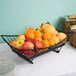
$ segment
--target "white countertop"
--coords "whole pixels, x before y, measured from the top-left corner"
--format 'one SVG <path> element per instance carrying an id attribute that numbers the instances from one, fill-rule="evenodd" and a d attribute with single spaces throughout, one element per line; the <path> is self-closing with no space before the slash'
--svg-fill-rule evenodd
<path id="1" fill-rule="evenodd" d="M 33 62 L 35 63 L 33 64 L 31 64 L 25 60 L 21 58 L 13 52 L 12 51 L 8 45 L 6 44 L 0 44 L 0 58 L 3 58 L 11 60 L 16 64 L 16 68 L 15 73 L 16 71 L 16 76 L 76 76 L 76 48 L 74 48 L 67 43 L 65 46 L 63 46 L 61 51 L 59 52 L 61 53 L 49 52 L 38 57 L 34 58 Z"/>

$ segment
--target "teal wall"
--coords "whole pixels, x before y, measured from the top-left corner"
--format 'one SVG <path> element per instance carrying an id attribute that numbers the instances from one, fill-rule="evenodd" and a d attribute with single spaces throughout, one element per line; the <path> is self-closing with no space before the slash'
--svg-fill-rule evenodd
<path id="1" fill-rule="evenodd" d="M 38 27 L 42 22 L 46 22 L 48 21 L 52 24 L 57 28 L 61 30 L 63 30 L 64 22 L 64 17 L 68 15 L 75 14 L 76 14 L 76 0 L 0 0 L 0 34 L 16 34 L 23 33 L 25 29 L 25 27 L 31 26 L 36 27 Z M 1 39 L 0 37 L 0 42 L 4 42 Z"/>

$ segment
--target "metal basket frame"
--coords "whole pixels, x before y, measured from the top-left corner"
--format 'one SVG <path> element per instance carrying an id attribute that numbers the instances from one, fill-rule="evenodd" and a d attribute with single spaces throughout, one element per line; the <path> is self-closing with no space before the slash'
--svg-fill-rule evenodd
<path id="1" fill-rule="evenodd" d="M 24 59 L 33 64 L 33 58 L 34 58 L 41 55 L 51 51 L 53 51 L 57 53 L 59 53 L 62 48 L 62 46 L 64 46 L 66 41 L 64 40 L 60 42 L 54 46 L 50 47 L 49 46 L 47 51 L 36 54 L 35 53 L 32 57 L 28 57 L 18 52 L 17 50 L 21 50 L 16 48 L 15 48 L 10 45 L 9 43 L 10 41 L 15 39 L 18 35 L 1 35 L 2 39 L 8 44 L 12 51 L 16 53 L 17 55 Z M 41 50 L 39 49 L 32 49 L 35 50 Z M 46 48 L 41 48 L 44 49 Z M 67 41 L 67 38 L 66 39 Z M 29 49 L 28 48 L 28 50 L 29 50 Z"/>

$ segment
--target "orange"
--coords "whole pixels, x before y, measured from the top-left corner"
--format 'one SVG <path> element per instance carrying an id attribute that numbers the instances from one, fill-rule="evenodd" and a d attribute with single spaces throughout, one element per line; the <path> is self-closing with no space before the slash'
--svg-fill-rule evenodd
<path id="1" fill-rule="evenodd" d="M 37 36 L 41 37 L 42 35 L 42 33 L 38 30 L 36 30 L 35 33 L 35 38 Z"/>
<path id="2" fill-rule="evenodd" d="M 59 39 L 59 41 L 65 40 L 64 39 L 68 36 L 64 33 L 61 32 L 57 34 L 57 36 Z"/>
<path id="3" fill-rule="evenodd" d="M 45 24 L 44 24 L 42 28 L 44 33 L 46 32 L 50 32 L 56 29 L 55 28 L 53 25 Z"/>
<path id="4" fill-rule="evenodd" d="M 54 36 L 59 33 L 55 30 L 51 30 L 50 34 L 53 36 Z"/>
<path id="5" fill-rule="evenodd" d="M 49 43 L 48 40 L 42 40 L 43 47 L 46 48 L 44 47 L 49 47 Z"/>
<path id="6" fill-rule="evenodd" d="M 31 32 L 26 32 L 25 35 L 28 39 L 29 38 L 34 39 L 35 38 L 35 34 Z"/>
<path id="7" fill-rule="evenodd" d="M 49 28 L 55 29 L 55 27 L 53 25 L 49 24 L 43 24 L 42 29 L 44 29 L 48 27 Z M 46 31 L 45 30 L 45 32 L 46 32 Z"/>
<path id="8" fill-rule="evenodd" d="M 34 33 L 35 32 L 35 28 L 33 28 L 31 27 L 27 29 L 27 32 Z"/>
<path id="9" fill-rule="evenodd" d="M 35 39 L 36 40 L 42 41 L 42 38 L 38 36 L 36 36 Z"/>
<path id="10" fill-rule="evenodd" d="M 49 24 L 44 24 L 42 27 L 42 31 L 45 33 L 50 33 L 52 35 L 56 35 L 58 33 L 53 25 Z"/>
<path id="11" fill-rule="evenodd" d="M 50 33 L 44 33 L 42 37 L 47 40 L 51 38 L 51 37 Z"/>
<path id="12" fill-rule="evenodd" d="M 54 41 L 56 45 L 59 41 L 59 38 L 56 36 L 52 36 L 51 41 Z"/>
<path id="13" fill-rule="evenodd" d="M 49 46 L 52 46 L 56 44 L 55 41 L 56 40 L 50 39 L 49 40 Z"/>

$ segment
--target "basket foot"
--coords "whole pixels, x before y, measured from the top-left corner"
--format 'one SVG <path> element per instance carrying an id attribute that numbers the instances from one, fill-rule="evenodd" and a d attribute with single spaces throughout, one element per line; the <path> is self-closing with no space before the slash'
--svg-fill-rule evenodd
<path id="1" fill-rule="evenodd" d="M 53 50 L 54 52 L 59 53 L 61 51 L 57 50 Z"/>
<path id="2" fill-rule="evenodd" d="M 34 63 L 30 60 L 28 61 L 32 64 Z"/>

